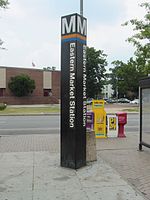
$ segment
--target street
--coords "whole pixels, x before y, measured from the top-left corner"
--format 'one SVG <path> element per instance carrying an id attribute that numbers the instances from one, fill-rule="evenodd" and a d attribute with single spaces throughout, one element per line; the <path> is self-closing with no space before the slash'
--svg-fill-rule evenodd
<path id="1" fill-rule="evenodd" d="M 59 133 L 60 127 L 60 116 L 48 116 L 42 115 L 44 116 L 0 116 L 0 135 L 13 135 L 34 134 L 54 134 Z M 137 114 L 133 114 L 129 113 L 127 117 L 128 117 L 128 122 L 126 126 L 125 127 L 125 131 L 128 132 L 137 132 L 138 134 L 139 126 L 139 115 Z"/>
<path id="2" fill-rule="evenodd" d="M 59 124 L 60 118 L 59 116 L 1 116 L 0 119 L 0 135 L 5 135 L 20 134 L 18 135 L 27 134 L 44 134 L 59 133 L 59 129 L 60 123 Z"/>
<path id="3" fill-rule="evenodd" d="M 135 134 L 135 132 L 139 133 L 140 124 L 140 120 L 139 113 L 132 113 L 134 114 L 131 113 L 127 115 L 127 124 L 125 126 L 125 132 L 134 132 Z"/>

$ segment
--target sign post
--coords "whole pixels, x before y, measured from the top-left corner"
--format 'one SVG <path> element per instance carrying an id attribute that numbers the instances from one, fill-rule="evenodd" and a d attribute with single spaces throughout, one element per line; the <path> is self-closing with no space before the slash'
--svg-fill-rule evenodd
<path id="1" fill-rule="evenodd" d="M 87 20 L 82 16 L 78 14 L 71 14 L 73 15 L 68 15 L 61 18 L 61 166 L 76 169 L 86 165 L 86 47 L 87 25 Z"/>

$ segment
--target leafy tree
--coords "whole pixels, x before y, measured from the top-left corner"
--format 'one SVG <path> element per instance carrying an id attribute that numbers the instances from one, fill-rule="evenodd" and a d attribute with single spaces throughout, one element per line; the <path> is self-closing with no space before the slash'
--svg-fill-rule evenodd
<path id="1" fill-rule="evenodd" d="M 113 97 L 116 98 L 117 97 L 118 99 L 118 73 L 117 73 L 119 69 L 123 64 L 123 62 L 119 61 L 115 61 L 112 63 L 114 66 L 114 68 L 110 68 L 109 70 L 111 71 L 110 76 L 109 74 L 110 81 L 109 81 L 112 86 L 112 88 L 114 91 Z"/>
<path id="2" fill-rule="evenodd" d="M 102 90 L 105 77 L 105 73 L 106 71 L 105 66 L 107 66 L 106 57 L 102 50 L 98 50 L 98 51 L 92 47 L 91 48 L 87 47 L 87 97 L 94 98 L 95 98 L 100 94 Z"/>
<path id="3" fill-rule="evenodd" d="M 115 92 L 114 91 L 114 96 L 119 97 L 123 97 L 125 96 L 131 99 L 139 97 L 138 96 L 139 80 L 144 77 L 148 75 L 150 72 L 150 3 L 144 3 L 139 6 L 146 8 L 146 15 L 145 15 L 143 20 L 132 19 L 124 24 L 125 25 L 131 24 L 133 26 L 133 30 L 136 32 L 134 35 L 127 39 L 127 41 L 133 44 L 136 48 L 135 53 L 134 51 L 135 57 L 136 58 L 130 58 L 130 60 L 125 63 L 121 61 L 115 61 L 113 62 L 114 68 L 109 70 L 112 72 L 111 77 L 111 83 Z"/>
<path id="4" fill-rule="evenodd" d="M 0 0 L 0 8 L 7 8 L 8 4 L 9 4 L 8 0 Z"/>
<path id="5" fill-rule="evenodd" d="M 6 9 L 8 4 L 9 4 L 8 0 L 0 0 L 0 8 L 2 8 Z M 2 47 L 3 42 L 4 43 L 0 38 L 0 49 L 4 49 L 6 48 Z"/>
<path id="6" fill-rule="evenodd" d="M 114 96 L 118 98 L 124 97 L 128 97 L 129 99 L 133 99 L 138 97 L 138 92 L 139 84 L 140 74 L 137 68 L 135 61 L 131 58 L 127 63 L 128 64 L 121 62 L 123 61 L 115 61 L 112 63 L 114 66 L 114 68 L 110 69 L 112 71 L 111 78 L 111 83 L 113 86 L 114 92 L 115 90 Z"/>
<path id="7" fill-rule="evenodd" d="M 135 61 L 138 68 L 139 72 L 146 76 L 150 73 L 150 3 L 147 2 L 140 5 L 140 6 L 145 8 L 146 10 L 146 15 L 145 15 L 143 20 L 141 20 L 133 19 L 128 22 L 127 22 L 123 25 L 127 25 L 130 24 L 133 26 L 133 30 L 136 32 L 132 37 L 128 38 L 128 42 L 132 43 L 136 48 L 135 55 Z"/>
<path id="8" fill-rule="evenodd" d="M 8 85 L 9 88 L 14 95 L 20 97 L 24 96 L 28 96 L 29 94 L 33 93 L 33 91 L 35 88 L 35 81 L 31 79 L 30 78 L 28 75 L 22 74 L 23 75 L 14 76 L 16 77 L 11 77 L 11 79 Z"/>

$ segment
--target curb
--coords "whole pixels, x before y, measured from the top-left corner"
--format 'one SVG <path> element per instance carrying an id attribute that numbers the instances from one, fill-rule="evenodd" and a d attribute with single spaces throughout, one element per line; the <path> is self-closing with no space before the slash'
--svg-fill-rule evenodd
<path id="1" fill-rule="evenodd" d="M 22 113 L 18 114 L 20 113 L 16 114 L 0 114 L 0 116 L 43 116 L 41 115 L 46 116 L 60 116 L 60 113 L 34 113 L 36 114 L 32 113 L 23 114 L 25 113 L 21 114 Z M 123 112 L 124 111 L 120 111 L 116 112 L 109 112 L 105 114 L 115 114 L 119 112 Z M 125 112 L 128 114 L 139 114 L 139 112 Z"/>
<path id="2" fill-rule="evenodd" d="M 46 116 L 58 116 L 61 114 L 59 113 L 39 113 L 33 114 L 35 113 L 20 114 L 19 113 L 17 114 L 0 114 L 0 116 L 43 116 L 41 115 Z"/>

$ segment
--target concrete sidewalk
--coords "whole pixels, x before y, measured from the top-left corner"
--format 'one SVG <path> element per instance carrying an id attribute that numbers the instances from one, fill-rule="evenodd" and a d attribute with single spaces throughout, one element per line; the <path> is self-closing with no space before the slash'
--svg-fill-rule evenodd
<path id="1" fill-rule="evenodd" d="M 145 169 L 146 165 L 148 170 L 149 165 L 149 155 L 144 152 L 143 157 L 140 157 L 141 153 L 137 151 L 137 139 L 137 134 L 127 135 L 127 138 L 117 139 L 119 138 L 97 140 L 97 161 L 95 162 L 88 163 L 87 166 L 77 170 L 68 169 L 60 167 L 60 140 L 59 133 L 55 135 L 44 135 L 4 136 L 0 138 L 0 200 L 82 200 L 142 200 L 146 199 L 139 189 L 135 187 L 129 180 L 124 177 L 125 173 L 123 175 L 119 168 L 125 164 L 125 169 L 128 165 L 128 171 L 135 171 L 135 176 L 140 173 L 141 167 L 139 170 L 139 160 Z M 135 156 L 135 169 L 132 169 L 131 160 Z M 144 171 L 145 175 L 149 175 L 148 171 Z M 140 176 L 142 176 L 141 172 Z"/>
<path id="2" fill-rule="evenodd" d="M 99 156 L 97 162 L 90 163 L 85 167 L 78 170 L 67 169 L 60 167 L 59 162 L 60 155 L 58 153 L 44 152 L 19 152 L 15 153 L 11 153 L 1 153 L 0 156 L 1 169 L 0 172 L 0 200 L 53 200 L 57 199 L 66 200 L 121 200 L 144 200 L 144 197 L 132 188 L 127 182 L 122 179 L 120 175 L 101 158 Z"/>

